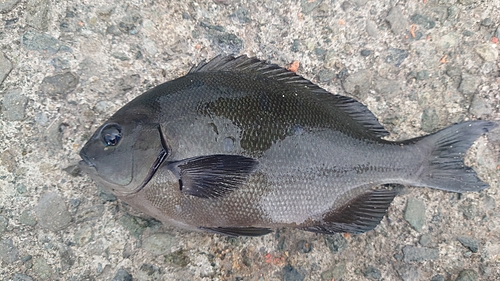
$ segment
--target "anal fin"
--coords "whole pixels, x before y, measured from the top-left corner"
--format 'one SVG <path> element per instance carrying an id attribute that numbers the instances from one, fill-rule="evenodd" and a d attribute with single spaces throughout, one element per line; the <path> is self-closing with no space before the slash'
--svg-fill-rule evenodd
<path id="1" fill-rule="evenodd" d="M 382 189 L 378 190 L 371 190 L 356 197 L 340 207 L 327 213 L 323 216 L 323 220 L 315 225 L 308 226 L 303 228 L 305 230 L 314 232 L 330 234 L 342 232 L 357 234 L 371 230 L 377 226 L 385 215 L 394 198 L 398 194 L 397 190 L 391 190 Z"/>
<path id="2" fill-rule="evenodd" d="M 248 236 L 252 237 L 265 235 L 270 233 L 273 231 L 272 230 L 268 228 L 248 227 L 200 227 L 200 229 L 228 236 L 236 237 L 237 236 Z"/>

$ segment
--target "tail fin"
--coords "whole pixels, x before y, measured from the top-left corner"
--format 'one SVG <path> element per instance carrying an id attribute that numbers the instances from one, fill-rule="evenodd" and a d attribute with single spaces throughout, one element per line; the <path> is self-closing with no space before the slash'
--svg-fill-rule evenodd
<path id="1" fill-rule="evenodd" d="M 421 173 L 418 180 L 420 185 L 437 189 L 455 192 L 460 192 L 479 191 L 488 188 L 488 185 L 479 179 L 475 171 L 464 164 L 463 159 L 465 153 L 478 137 L 499 125 L 490 121 L 471 121 L 453 125 L 428 136 L 416 139 L 416 145 L 423 151 L 430 152 L 428 165 L 424 164 L 421 169 Z"/>

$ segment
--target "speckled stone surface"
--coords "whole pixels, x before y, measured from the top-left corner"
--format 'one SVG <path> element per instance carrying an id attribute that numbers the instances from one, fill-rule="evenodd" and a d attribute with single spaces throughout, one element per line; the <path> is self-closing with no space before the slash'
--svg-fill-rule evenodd
<path id="1" fill-rule="evenodd" d="M 461 195 L 420 188 L 406 188 L 395 200 L 379 226 L 367 234 L 327 236 L 283 228 L 270 235 L 254 238 L 231 238 L 210 234 L 188 232 L 168 227 L 135 211 L 101 189 L 75 166 L 79 160 L 78 151 L 98 126 L 125 103 L 152 87 L 185 74 L 195 64 L 220 54 L 246 54 L 284 66 L 299 61 L 298 73 L 332 92 L 354 97 L 367 106 L 391 133 L 390 140 L 415 137 L 461 121 L 479 118 L 500 121 L 499 34 L 500 2 L 495 0 L 475 1 L 456 0 L 438 1 L 297 0 L 293 1 L 240 0 L 186 1 L 76 1 L 20 0 L 0 3 L 0 153 L 0 280 L 499 280 L 500 267 L 500 129 L 480 138 L 467 155 L 467 161 L 491 187 L 483 192 Z M 416 200 L 426 210 L 418 216 L 418 231 L 404 218 L 408 200 Z"/>

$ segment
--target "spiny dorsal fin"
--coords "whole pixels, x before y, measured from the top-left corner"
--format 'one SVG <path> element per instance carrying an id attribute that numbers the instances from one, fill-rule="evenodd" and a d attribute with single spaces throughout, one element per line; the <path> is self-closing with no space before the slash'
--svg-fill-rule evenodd
<path id="1" fill-rule="evenodd" d="M 370 112 L 368 108 L 353 98 L 333 94 L 325 90 L 299 75 L 275 64 L 271 64 L 253 57 L 249 58 L 245 54 L 237 57 L 220 55 L 207 62 L 203 62 L 191 69 L 188 73 L 229 72 L 246 73 L 254 75 L 261 75 L 266 77 L 294 87 L 298 87 L 308 91 L 316 97 L 320 105 L 325 106 L 333 110 L 341 110 L 363 127 L 375 137 L 381 137 L 389 135 L 389 134 L 378 121 L 378 119 Z"/>

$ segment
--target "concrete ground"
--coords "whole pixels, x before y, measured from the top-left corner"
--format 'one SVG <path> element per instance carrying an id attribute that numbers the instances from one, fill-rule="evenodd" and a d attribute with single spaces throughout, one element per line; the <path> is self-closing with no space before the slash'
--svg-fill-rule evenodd
<path id="1" fill-rule="evenodd" d="M 128 101 L 154 86 L 185 74 L 196 63 L 220 54 L 246 54 L 284 66 L 299 61 L 298 73 L 332 92 L 351 96 L 368 106 L 391 133 L 390 140 L 416 137 L 464 120 L 485 119 L 500 121 L 500 72 L 498 39 L 500 35 L 500 1 L 446 0 L 391 1 L 345 0 L 258 1 L 238 0 L 184 1 L 99 1 L 1 0 L 0 10 L 0 280 L 365 280 L 500 280 L 500 129 L 478 140 L 466 160 L 491 187 L 479 193 L 456 194 L 420 188 L 407 188 L 396 198 L 382 222 L 375 230 L 361 235 L 321 235 L 290 229 L 255 238 L 229 238 L 211 234 L 187 232 L 167 227 L 134 211 L 105 191 L 76 168 L 81 147 L 99 125 Z"/>

